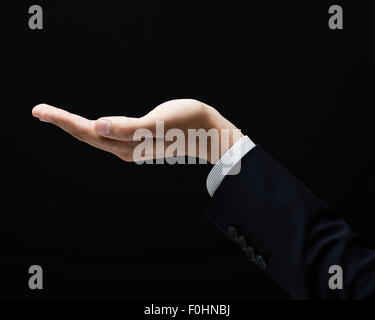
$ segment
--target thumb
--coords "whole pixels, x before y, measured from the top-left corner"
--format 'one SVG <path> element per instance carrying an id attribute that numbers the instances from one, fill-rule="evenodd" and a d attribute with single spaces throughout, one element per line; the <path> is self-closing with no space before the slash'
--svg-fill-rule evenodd
<path id="1" fill-rule="evenodd" d="M 118 116 L 113 116 L 111 117 L 102 117 L 95 121 L 95 125 L 94 127 L 97 134 L 103 136 L 114 139 L 124 141 L 132 141 L 134 133 L 139 129 L 148 129 L 155 137 L 156 125 L 154 120 L 147 117 L 137 118 Z"/>

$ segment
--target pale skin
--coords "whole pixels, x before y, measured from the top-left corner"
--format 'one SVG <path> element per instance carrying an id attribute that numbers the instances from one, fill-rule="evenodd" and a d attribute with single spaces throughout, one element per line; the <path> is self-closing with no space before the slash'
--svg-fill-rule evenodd
<path id="1" fill-rule="evenodd" d="M 181 129 L 185 134 L 190 129 L 217 129 L 220 135 L 221 129 L 229 129 L 229 145 L 223 149 L 220 150 L 220 154 L 224 154 L 242 135 L 233 135 L 232 132 L 237 129 L 234 125 L 222 116 L 217 110 L 210 106 L 199 101 L 191 99 L 178 99 L 168 101 L 159 105 L 142 117 L 138 118 L 122 116 L 110 116 L 102 117 L 96 120 L 90 120 L 62 109 L 45 104 L 39 104 L 32 109 L 32 115 L 42 121 L 51 123 L 59 127 L 70 134 L 77 139 L 97 148 L 111 153 L 128 162 L 134 161 L 133 154 L 133 150 L 141 142 L 137 141 L 133 141 L 133 134 L 138 129 L 147 129 L 151 131 L 155 137 L 155 125 L 157 121 L 164 121 L 165 131 L 174 128 Z M 206 160 L 214 164 L 216 160 L 211 159 L 210 148 L 208 146 Z M 165 141 L 165 149 L 172 142 Z M 156 154 L 149 156 L 155 158 Z M 189 155 L 187 149 L 185 155 Z"/>

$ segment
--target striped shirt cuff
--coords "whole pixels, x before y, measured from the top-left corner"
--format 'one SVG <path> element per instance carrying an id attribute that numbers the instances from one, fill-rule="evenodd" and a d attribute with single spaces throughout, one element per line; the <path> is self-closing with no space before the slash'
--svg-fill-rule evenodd
<path id="1" fill-rule="evenodd" d="M 240 161 L 249 151 L 255 147 L 255 145 L 251 139 L 247 136 L 244 136 L 231 147 L 214 166 L 211 170 L 207 178 L 206 182 L 207 190 L 211 197 L 213 196 L 215 192 L 218 188 L 226 175 L 231 175 L 238 174 L 240 170 Z"/>

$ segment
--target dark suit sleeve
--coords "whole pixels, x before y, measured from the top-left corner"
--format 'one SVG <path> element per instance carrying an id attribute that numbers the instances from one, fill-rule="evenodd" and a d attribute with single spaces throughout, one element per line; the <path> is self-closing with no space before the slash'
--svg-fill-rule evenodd
<path id="1" fill-rule="evenodd" d="M 316 197 L 294 177 L 284 169 L 260 147 L 256 146 L 241 160 L 241 169 L 239 174 L 226 177 L 212 198 L 206 216 L 218 227 L 240 246 L 249 259 L 265 272 L 279 285 L 297 299 L 360 299 L 374 297 L 375 287 L 375 250 L 361 238 L 352 233 L 347 224 L 339 217 L 323 202 Z M 340 265 L 343 271 L 343 289 L 331 290 L 327 282 L 333 274 L 327 273 L 331 265 Z"/>

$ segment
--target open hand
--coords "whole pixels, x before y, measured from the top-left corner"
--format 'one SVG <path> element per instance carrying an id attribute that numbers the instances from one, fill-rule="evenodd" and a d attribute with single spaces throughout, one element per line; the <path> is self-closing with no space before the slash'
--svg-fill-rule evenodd
<path id="1" fill-rule="evenodd" d="M 202 129 L 206 130 L 215 129 L 219 131 L 219 139 L 221 129 L 229 129 L 229 144 L 223 147 L 219 144 L 216 148 L 220 148 L 221 155 L 237 141 L 242 136 L 237 134 L 233 136 L 233 130 L 237 130 L 235 126 L 227 120 L 215 109 L 201 102 L 191 99 L 179 99 L 168 101 L 159 105 L 143 117 L 137 118 L 121 116 L 113 116 L 103 117 L 96 120 L 90 120 L 55 107 L 44 104 L 40 104 L 34 107 L 32 111 L 33 116 L 38 118 L 42 121 L 51 123 L 59 127 L 79 140 L 87 143 L 95 147 L 112 153 L 125 161 L 136 161 L 133 150 L 142 142 L 133 140 L 135 132 L 139 129 L 149 129 L 152 133 L 154 142 L 158 139 L 163 139 L 165 138 L 156 136 L 156 122 L 163 122 L 165 131 L 176 128 L 182 130 L 187 138 L 188 129 Z M 211 153 L 210 145 L 208 145 L 206 160 L 214 164 L 219 159 L 211 159 Z M 158 153 L 154 151 L 152 154 L 146 155 L 150 158 L 157 158 L 165 156 L 164 152 Z M 184 153 L 178 155 L 192 155 L 187 146 Z M 165 150 L 173 141 L 165 141 Z"/>

